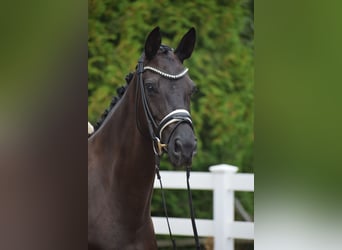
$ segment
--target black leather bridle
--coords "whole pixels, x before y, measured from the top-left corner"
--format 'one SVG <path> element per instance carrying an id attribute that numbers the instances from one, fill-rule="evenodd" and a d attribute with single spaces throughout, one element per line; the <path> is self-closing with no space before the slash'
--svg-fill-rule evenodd
<path id="1" fill-rule="evenodd" d="M 142 73 L 146 70 L 150 70 L 164 77 L 171 79 L 178 79 L 182 77 L 187 73 L 188 69 L 186 69 L 178 75 L 174 75 L 168 74 L 157 69 L 149 66 L 144 67 L 142 58 L 138 63 L 137 69 L 138 81 L 138 88 L 140 91 L 143 107 L 146 117 L 148 124 L 149 134 L 152 139 L 154 152 L 160 156 L 162 155 L 163 151 L 167 151 L 167 146 L 172 135 L 175 129 L 182 123 L 188 123 L 193 130 L 191 117 L 190 113 L 184 109 L 177 109 L 173 111 L 168 114 L 161 120 L 159 124 L 155 121 L 150 110 L 146 96 L 145 90 L 142 77 Z M 175 125 L 172 129 L 167 140 L 163 140 L 163 131 L 170 125 L 175 123 Z"/>
<path id="2" fill-rule="evenodd" d="M 193 127 L 190 113 L 184 109 L 177 109 L 171 112 L 164 117 L 159 124 L 157 124 L 150 110 L 146 96 L 142 75 L 145 70 L 149 70 L 169 79 L 178 79 L 186 75 L 188 70 L 187 68 L 182 72 L 176 75 L 172 75 L 150 66 L 144 66 L 143 55 L 138 62 L 136 73 L 137 73 L 137 94 L 136 99 L 138 96 L 138 90 L 140 90 L 140 95 L 148 126 L 149 134 L 152 140 L 152 145 L 155 157 L 155 162 L 156 174 L 160 184 L 164 211 L 167 222 L 169 232 L 173 247 L 173 249 L 176 249 L 176 244 L 171 232 L 163 188 L 161 177 L 159 172 L 160 164 L 160 157 L 162 156 L 163 152 L 167 150 L 167 146 L 173 133 L 178 126 L 183 123 L 187 123 L 193 130 Z M 191 166 L 186 166 L 186 174 L 188 194 L 190 213 L 194 236 L 197 250 L 200 249 L 200 245 L 196 226 L 193 206 L 192 201 L 192 196 L 189 182 Z M 172 124 L 175 124 L 170 133 L 166 141 L 163 140 L 163 130 Z M 138 129 L 139 128 L 138 121 L 137 122 Z"/>

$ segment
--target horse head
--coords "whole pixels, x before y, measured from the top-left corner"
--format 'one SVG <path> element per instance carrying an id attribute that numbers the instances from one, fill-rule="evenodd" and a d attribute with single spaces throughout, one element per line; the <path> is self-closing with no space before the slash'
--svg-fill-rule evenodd
<path id="1" fill-rule="evenodd" d="M 150 131 L 154 141 L 154 147 L 155 153 L 161 155 L 163 151 L 166 151 L 172 164 L 176 167 L 183 166 L 191 166 L 193 156 L 196 151 L 196 138 L 194 134 L 192 122 L 190 114 L 190 100 L 192 95 L 196 89 L 195 85 L 188 74 L 188 69 L 184 67 L 183 62 L 191 56 L 194 48 L 196 37 L 196 31 L 192 27 L 183 37 L 175 50 L 167 46 L 161 44 L 161 36 L 159 26 L 151 31 L 146 40 L 144 51 L 140 65 L 140 83 L 142 95 L 142 101 L 145 109 L 146 117 L 149 121 L 150 125 Z"/>

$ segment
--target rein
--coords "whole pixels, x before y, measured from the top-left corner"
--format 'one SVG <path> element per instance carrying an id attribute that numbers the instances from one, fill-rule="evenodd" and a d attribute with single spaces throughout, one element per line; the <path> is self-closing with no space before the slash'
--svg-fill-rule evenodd
<path id="1" fill-rule="evenodd" d="M 172 75 L 161 71 L 155 68 L 148 66 L 143 67 L 143 60 L 141 57 L 138 62 L 137 69 L 137 73 L 138 77 L 137 84 L 139 85 L 137 88 L 137 94 L 140 87 L 142 103 L 148 126 L 149 133 L 152 140 L 152 145 L 155 157 L 155 164 L 156 174 L 159 181 L 161 190 L 163 206 L 168 228 L 169 233 L 172 244 L 174 250 L 176 249 L 176 243 L 172 235 L 171 229 L 169 221 L 166 203 L 164 193 L 163 187 L 159 170 L 160 170 L 160 159 L 164 151 L 167 151 L 167 146 L 172 135 L 176 128 L 182 123 L 188 123 L 193 130 L 192 122 L 190 114 L 187 110 L 183 109 L 177 109 L 171 112 L 164 117 L 158 125 L 154 119 L 150 110 L 148 104 L 143 83 L 142 74 L 145 70 L 150 70 L 164 77 L 172 79 L 177 79 L 183 77 L 188 71 L 187 67 L 182 73 L 176 75 Z M 191 219 L 194 236 L 197 250 L 201 250 L 196 226 L 195 222 L 195 218 L 193 206 L 192 201 L 192 196 L 189 182 L 190 174 L 190 167 L 186 166 L 186 171 L 188 196 Z M 173 123 L 177 124 L 173 127 L 166 144 L 163 143 L 162 136 L 164 129 Z M 155 134 L 155 130 L 157 131 L 157 135 Z"/>

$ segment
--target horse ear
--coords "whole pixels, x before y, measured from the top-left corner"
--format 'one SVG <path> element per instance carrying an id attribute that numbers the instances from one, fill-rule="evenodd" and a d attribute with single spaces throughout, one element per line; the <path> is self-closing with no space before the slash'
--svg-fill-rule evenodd
<path id="1" fill-rule="evenodd" d="M 147 60 L 151 60 L 156 54 L 161 44 L 161 38 L 160 29 L 158 26 L 152 30 L 148 36 L 145 43 L 145 57 Z"/>
<path id="2" fill-rule="evenodd" d="M 190 57 L 193 51 L 195 45 L 196 37 L 196 32 L 195 28 L 192 27 L 183 37 L 176 50 L 175 49 L 175 54 L 177 55 L 181 62 Z"/>

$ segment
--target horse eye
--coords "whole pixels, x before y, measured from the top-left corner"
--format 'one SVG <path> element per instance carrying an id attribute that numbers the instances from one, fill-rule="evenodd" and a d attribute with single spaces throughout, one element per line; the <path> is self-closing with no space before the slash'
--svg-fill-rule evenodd
<path id="1" fill-rule="evenodd" d="M 155 85 L 156 84 L 150 83 L 146 83 L 145 87 L 149 93 L 153 93 L 151 92 L 157 93 L 157 89 Z"/>

